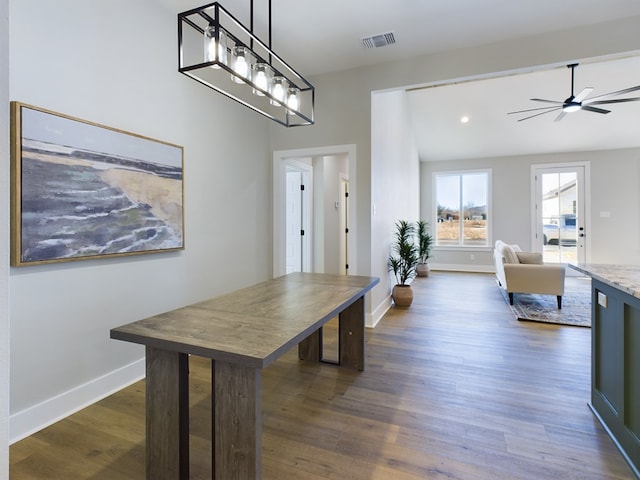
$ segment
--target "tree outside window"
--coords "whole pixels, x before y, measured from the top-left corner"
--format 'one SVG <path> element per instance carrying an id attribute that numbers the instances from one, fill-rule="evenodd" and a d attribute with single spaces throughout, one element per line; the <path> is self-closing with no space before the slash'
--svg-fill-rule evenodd
<path id="1" fill-rule="evenodd" d="M 488 231 L 489 215 L 488 211 L 489 171 L 474 171 L 476 172 L 435 174 L 435 192 L 437 221 L 436 226 L 436 246 L 489 246 Z"/>

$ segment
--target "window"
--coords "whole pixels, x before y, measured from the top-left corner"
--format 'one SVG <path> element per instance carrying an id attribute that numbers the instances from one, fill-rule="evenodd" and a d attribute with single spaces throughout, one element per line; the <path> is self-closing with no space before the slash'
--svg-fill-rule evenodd
<path id="1" fill-rule="evenodd" d="M 489 193 L 490 171 L 478 171 L 434 174 L 434 190 L 436 210 L 436 246 L 489 246 Z"/>

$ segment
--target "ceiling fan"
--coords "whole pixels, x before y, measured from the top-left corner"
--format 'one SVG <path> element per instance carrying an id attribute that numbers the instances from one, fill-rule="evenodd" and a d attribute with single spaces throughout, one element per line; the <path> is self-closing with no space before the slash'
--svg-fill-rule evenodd
<path id="1" fill-rule="evenodd" d="M 517 121 L 522 121 L 548 113 L 561 111 L 554 121 L 560 121 L 566 114 L 582 110 L 603 114 L 607 114 L 611 111 L 601 108 L 593 106 L 634 101 L 639 101 L 640 97 L 615 99 L 610 99 L 612 97 L 629 93 L 640 90 L 640 85 L 590 98 L 586 98 L 594 89 L 591 87 L 586 87 L 576 96 L 574 96 L 574 71 L 578 64 L 567 65 L 571 70 L 571 96 L 563 101 L 559 101 L 535 98 L 530 99 L 533 101 L 553 104 L 550 106 L 510 112 L 507 114 L 516 114 L 534 112 L 538 112 L 520 119 Z"/>

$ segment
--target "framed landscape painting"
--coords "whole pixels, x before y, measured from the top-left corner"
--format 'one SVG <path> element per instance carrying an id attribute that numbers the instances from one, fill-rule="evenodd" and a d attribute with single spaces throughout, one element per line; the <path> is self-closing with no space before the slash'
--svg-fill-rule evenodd
<path id="1" fill-rule="evenodd" d="M 11 102 L 11 266 L 18 266 L 178 250 L 184 249 L 183 195 L 183 147 L 104 126 L 17 102 Z"/>

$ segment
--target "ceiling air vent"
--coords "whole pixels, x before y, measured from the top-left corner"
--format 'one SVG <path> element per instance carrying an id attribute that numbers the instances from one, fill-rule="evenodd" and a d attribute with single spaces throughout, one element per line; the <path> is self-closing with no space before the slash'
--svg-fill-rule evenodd
<path id="1" fill-rule="evenodd" d="M 388 32 L 386 33 L 380 34 L 362 38 L 363 45 L 367 48 L 377 48 L 389 45 L 395 44 L 396 42 L 395 37 L 393 32 Z"/>

